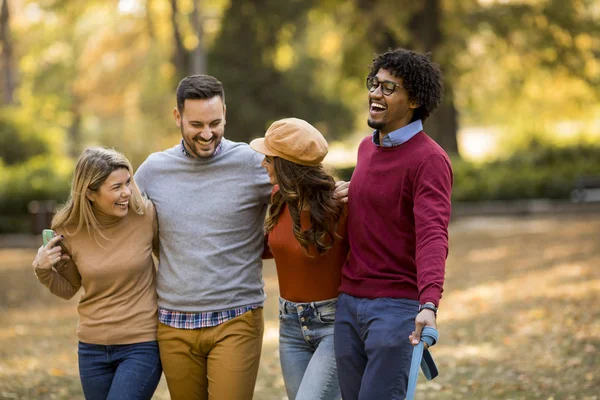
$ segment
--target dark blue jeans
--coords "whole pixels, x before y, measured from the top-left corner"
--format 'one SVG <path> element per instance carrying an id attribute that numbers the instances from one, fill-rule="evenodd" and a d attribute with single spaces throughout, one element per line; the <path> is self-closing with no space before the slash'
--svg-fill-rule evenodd
<path id="1" fill-rule="evenodd" d="M 157 341 L 146 342 L 122 345 L 98 345 L 79 342 L 78 353 L 80 378 L 86 400 L 150 400 L 159 382 L 162 371 Z"/>
<path id="2" fill-rule="evenodd" d="M 415 327 L 415 318 L 418 312 L 419 302 L 414 300 L 384 298 L 372 299 L 358 298 L 342 293 L 338 299 L 334 333 L 334 343 L 337 367 L 343 400 L 405 399 L 413 347 L 408 338 Z"/>

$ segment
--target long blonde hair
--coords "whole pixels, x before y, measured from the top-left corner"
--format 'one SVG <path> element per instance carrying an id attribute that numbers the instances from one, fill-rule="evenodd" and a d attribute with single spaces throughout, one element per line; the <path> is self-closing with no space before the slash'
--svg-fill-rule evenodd
<path id="1" fill-rule="evenodd" d="M 80 156 L 76 165 L 72 183 L 70 196 L 65 204 L 56 212 L 51 225 L 53 230 L 62 228 L 69 235 L 75 235 L 84 228 L 90 233 L 99 234 L 102 238 L 107 239 L 102 233 L 102 229 L 93 211 L 91 202 L 86 196 L 86 190 L 97 191 L 112 172 L 122 168 L 127 169 L 130 175 L 133 176 L 133 169 L 130 163 L 124 155 L 114 150 L 100 147 L 93 147 L 85 150 Z M 129 203 L 129 210 L 141 215 L 145 213 L 146 200 L 141 194 L 139 189 L 132 178 L 130 186 L 131 196 Z M 66 227 L 76 227 L 74 232 L 69 232 Z"/>

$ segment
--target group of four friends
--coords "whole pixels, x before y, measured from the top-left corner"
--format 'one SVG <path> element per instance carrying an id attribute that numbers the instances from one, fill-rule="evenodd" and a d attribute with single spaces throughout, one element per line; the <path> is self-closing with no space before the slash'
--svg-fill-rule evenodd
<path id="1" fill-rule="evenodd" d="M 177 89 L 177 104 L 173 112 L 183 140 L 173 148 L 150 155 L 134 174 L 129 161 L 117 151 L 94 147 L 83 151 L 76 166 L 69 201 L 58 210 L 51 224 L 57 235 L 39 250 L 33 264 L 37 278 L 54 294 L 68 300 L 84 287 L 78 306 L 78 351 L 80 379 L 86 399 L 151 399 L 164 370 L 171 399 L 252 399 L 258 371 L 264 330 L 262 258 L 274 258 L 279 282 L 280 359 L 287 395 L 291 400 L 342 399 L 404 399 L 413 348 L 424 326 L 436 327 L 437 308 L 442 292 L 448 248 L 452 171 L 448 155 L 423 131 L 422 124 L 442 101 L 442 73 L 429 56 L 401 48 L 376 55 L 367 79 L 369 106 L 368 125 L 375 131 L 359 144 L 357 164 L 350 183 L 338 185 L 321 165 L 329 147 L 323 135 L 307 121 L 289 117 L 272 123 L 264 137 L 245 144 L 223 138 L 226 119 L 225 95 L 221 82 L 209 75 L 184 77 Z M 154 264 L 152 253 L 158 255 L 158 269 Z"/>

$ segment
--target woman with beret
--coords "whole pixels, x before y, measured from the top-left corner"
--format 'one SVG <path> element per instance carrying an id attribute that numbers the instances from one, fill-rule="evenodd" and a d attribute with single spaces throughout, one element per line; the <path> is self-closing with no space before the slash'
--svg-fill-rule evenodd
<path id="1" fill-rule="evenodd" d="M 334 178 L 325 171 L 321 163 L 327 153 L 328 145 L 322 134 L 305 120 L 288 118 L 274 122 L 267 131 L 264 138 L 254 140 L 249 144 L 254 150 L 265 155 L 262 165 L 266 170 L 274 187 L 265 223 L 267 257 L 272 255 L 276 264 L 280 291 L 279 308 L 280 330 L 280 360 L 287 394 L 290 400 L 340 399 L 341 395 L 338 381 L 333 339 L 333 331 L 341 269 L 347 257 L 348 247 L 346 232 L 346 207 L 334 196 L 335 186 Z"/>

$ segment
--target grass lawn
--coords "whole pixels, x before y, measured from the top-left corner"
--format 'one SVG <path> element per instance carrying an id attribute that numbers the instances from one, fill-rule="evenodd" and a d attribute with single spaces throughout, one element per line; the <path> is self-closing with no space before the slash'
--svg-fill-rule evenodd
<path id="1" fill-rule="evenodd" d="M 453 222 L 451 226 L 451 247 L 447 267 L 447 279 L 439 316 L 440 342 L 432 350 L 441 375 L 429 383 L 420 375 L 417 399 L 545 399 L 600 399 L 600 238 L 600 215 L 578 216 L 499 218 L 470 218 Z M 66 302 L 51 295 L 34 277 L 31 266 L 36 249 L 0 248 L 0 399 L 83 399 L 78 378 L 75 329 L 76 321 L 76 299 Z M 276 303 L 278 292 L 274 267 L 269 261 L 263 269 L 268 297 L 265 307 L 266 327 L 260 371 L 255 393 L 255 400 L 286 399 L 277 353 L 278 329 Z M 163 379 L 154 399 L 170 399 Z"/>

